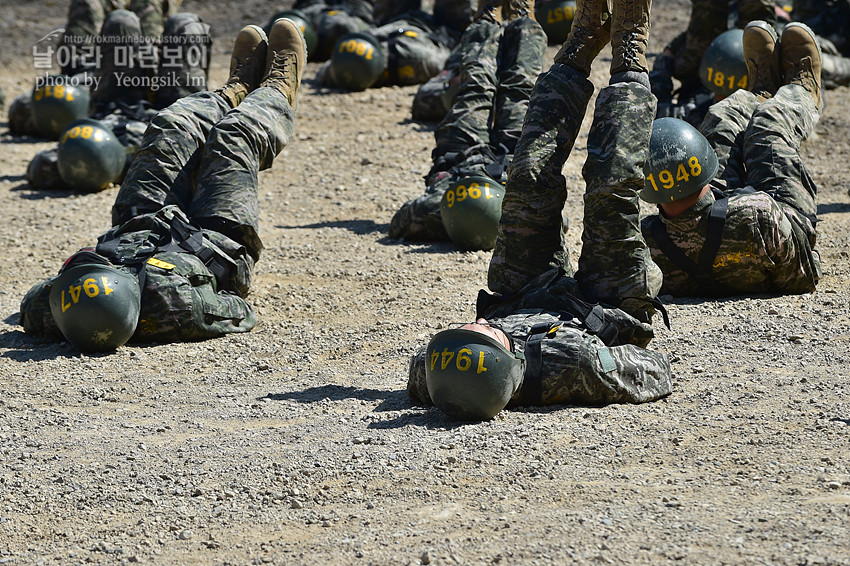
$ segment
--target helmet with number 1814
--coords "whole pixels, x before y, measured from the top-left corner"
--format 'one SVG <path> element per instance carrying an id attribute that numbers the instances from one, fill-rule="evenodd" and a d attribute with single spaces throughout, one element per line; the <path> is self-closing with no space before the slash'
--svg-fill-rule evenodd
<path id="1" fill-rule="evenodd" d="M 715 94 L 715 96 L 722 99 L 730 95 L 737 90 L 748 88 L 749 77 L 743 47 L 743 29 L 732 29 L 722 33 L 713 40 L 703 55 L 699 70 L 699 76 L 703 85 Z"/>
<path id="2" fill-rule="evenodd" d="M 677 118 L 665 117 L 654 120 L 653 124 L 648 156 L 644 165 L 645 185 L 640 194 L 640 198 L 649 203 L 661 203 L 675 201 L 699 191 L 713 179 L 718 170 L 718 162 L 716 154 L 706 138 L 697 130 L 687 122 Z"/>

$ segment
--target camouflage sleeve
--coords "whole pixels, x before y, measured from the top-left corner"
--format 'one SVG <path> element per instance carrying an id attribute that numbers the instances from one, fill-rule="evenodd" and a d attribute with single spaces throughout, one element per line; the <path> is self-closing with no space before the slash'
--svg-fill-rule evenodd
<path id="1" fill-rule="evenodd" d="M 541 405 L 566 403 L 586 405 L 603 405 L 613 403 L 641 403 L 655 400 L 668 395 L 672 391 L 671 368 L 666 355 L 629 344 L 608 348 L 597 338 L 577 329 L 567 328 L 558 332 L 554 338 L 542 341 L 542 386 Z M 523 394 L 521 389 L 515 401 Z"/>
<path id="2" fill-rule="evenodd" d="M 410 399 L 415 402 L 426 405 L 433 405 L 427 389 L 425 366 L 426 354 L 427 345 L 422 345 L 411 358 L 409 366 L 409 371 L 407 389 Z"/>
<path id="3" fill-rule="evenodd" d="M 49 297 L 54 278 L 52 277 L 35 285 L 30 289 L 22 300 L 20 308 L 20 323 L 26 333 L 35 336 L 56 340 L 64 339 L 55 323 L 49 305 Z"/>
<path id="4" fill-rule="evenodd" d="M 442 197 L 449 185 L 449 178 L 447 174 L 442 182 L 438 182 L 427 188 L 424 194 L 408 201 L 395 213 L 391 221 L 388 235 L 393 238 L 402 238 L 417 241 L 448 241 L 449 237 L 445 230 L 442 220 L 440 209 Z"/>
<path id="5" fill-rule="evenodd" d="M 248 332 L 256 326 L 257 320 L 253 309 L 240 297 L 235 294 L 218 290 L 215 277 L 198 258 L 190 254 L 178 253 L 161 253 L 155 257 L 163 263 L 145 266 L 147 272 L 138 327 L 132 340 L 143 342 L 171 342 L 200 340 L 235 333 Z"/>

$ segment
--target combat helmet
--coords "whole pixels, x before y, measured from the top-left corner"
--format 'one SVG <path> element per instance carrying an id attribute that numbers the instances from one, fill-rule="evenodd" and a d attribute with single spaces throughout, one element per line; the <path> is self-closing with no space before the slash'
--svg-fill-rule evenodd
<path id="1" fill-rule="evenodd" d="M 88 116 L 90 99 L 90 95 L 87 88 L 70 84 L 47 84 L 35 88 L 32 93 L 32 112 L 34 125 L 39 134 L 48 139 L 57 140 L 70 122 Z"/>
<path id="2" fill-rule="evenodd" d="M 263 29 L 268 35 L 272 27 L 277 20 L 281 18 L 286 18 L 294 22 L 304 36 L 309 61 L 312 57 L 316 49 L 318 42 L 318 36 L 314 27 L 309 17 L 303 11 L 292 9 L 290 10 L 284 10 L 277 13 L 271 18 Z"/>
<path id="3" fill-rule="evenodd" d="M 357 32 L 344 35 L 336 44 L 330 59 L 330 71 L 334 84 L 340 88 L 352 91 L 362 91 L 375 84 L 385 71 L 386 65 L 386 57 L 377 39 L 368 33 Z"/>
<path id="4" fill-rule="evenodd" d="M 104 258 L 91 251 L 77 252 L 68 262 L 52 284 L 49 301 L 52 316 L 64 337 L 83 352 L 102 352 L 114 350 L 127 342 L 134 333 L 139 319 L 141 294 L 138 280 L 132 275 L 115 268 Z"/>
<path id="5" fill-rule="evenodd" d="M 503 186 L 498 182 L 483 176 L 470 176 L 457 179 L 448 188 L 441 199 L 440 210 L 443 224 L 451 240 L 460 247 L 467 250 L 491 250 L 495 245 L 501 213 L 501 207 L 505 192 Z"/>
<path id="6" fill-rule="evenodd" d="M 61 136 L 57 152 L 57 162 L 59 173 L 65 185 L 74 190 L 82 192 L 94 192 L 102 190 L 118 178 L 123 171 L 126 159 L 126 150 L 109 127 L 99 121 L 87 118 L 71 122 Z"/>
<path id="7" fill-rule="evenodd" d="M 543 29 L 547 36 L 549 44 L 561 44 L 566 41 L 570 31 L 576 8 L 576 0 L 550 0 L 548 1 L 538 1 L 535 6 L 535 18 Z"/>
<path id="8" fill-rule="evenodd" d="M 719 98 L 725 98 L 738 89 L 748 89 L 748 72 L 743 47 L 743 29 L 732 29 L 722 33 L 713 40 L 703 55 L 699 70 L 699 76 L 703 85 L 710 90 Z"/>
<path id="9" fill-rule="evenodd" d="M 716 154 L 704 136 L 690 124 L 678 118 L 666 117 L 654 120 L 649 146 L 649 153 L 644 165 L 645 185 L 640 194 L 641 199 L 650 203 L 663 203 L 677 200 L 699 191 L 714 178 L 718 169 L 718 162 Z"/>
<path id="10" fill-rule="evenodd" d="M 441 331 L 432 338 L 426 349 L 426 383 L 431 400 L 442 411 L 451 417 L 463 420 L 489 420 L 505 407 L 522 383 L 525 367 L 525 360 L 522 354 L 509 350 L 494 338 L 474 330 L 458 328 Z"/>

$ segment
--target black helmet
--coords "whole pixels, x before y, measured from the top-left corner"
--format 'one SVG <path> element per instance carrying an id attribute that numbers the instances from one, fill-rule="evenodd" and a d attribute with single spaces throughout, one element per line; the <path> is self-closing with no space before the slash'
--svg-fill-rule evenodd
<path id="1" fill-rule="evenodd" d="M 270 31 L 275 21 L 281 18 L 286 18 L 294 22 L 301 31 L 304 37 L 308 55 L 308 59 L 313 54 L 317 46 L 318 40 L 318 36 L 314 27 L 309 17 L 303 11 L 291 9 L 292 10 L 284 10 L 275 14 L 268 22 L 264 28 L 267 35 Z"/>
<path id="2" fill-rule="evenodd" d="M 93 119 L 86 118 L 70 123 L 61 136 L 57 152 L 57 164 L 62 181 L 70 188 L 82 192 L 95 192 L 103 189 L 120 176 L 124 168 L 126 159 L 126 150 L 109 127 L 102 122 Z"/>
<path id="3" fill-rule="evenodd" d="M 334 84 L 340 88 L 353 91 L 362 91 L 375 84 L 385 71 L 386 65 L 386 59 L 383 51 L 377 39 L 370 34 L 357 32 L 344 35 L 336 44 L 331 57 L 329 70 L 333 78 Z"/>
<path id="4" fill-rule="evenodd" d="M 562 44 L 567 38 L 571 29 L 573 19 L 576 9 L 576 0 L 551 0 L 547 1 L 537 2 L 535 9 L 535 18 L 543 29 L 547 36 L 549 43 L 556 44 Z"/>
<path id="5" fill-rule="evenodd" d="M 426 381 L 429 394 L 435 405 L 449 416 L 463 420 L 488 420 L 500 412 L 507 404 L 522 382 L 526 362 L 522 355 L 508 350 L 497 340 L 480 332 L 458 328 L 439 332 L 429 342 L 426 352 Z"/>
<path id="6" fill-rule="evenodd" d="M 47 84 L 34 89 L 32 95 L 32 111 L 34 124 L 40 135 L 52 140 L 57 140 L 68 124 L 74 120 L 86 117 L 89 111 L 90 94 L 87 88 L 70 84 Z"/>
<path id="7" fill-rule="evenodd" d="M 654 120 L 649 147 L 649 154 L 644 165 L 645 185 L 639 196 L 648 203 L 663 203 L 677 200 L 699 191 L 713 179 L 719 169 L 716 154 L 704 136 L 690 124 L 678 118 L 666 117 Z"/>
<path id="8" fill-rule="evenodd" d="M 699 70 L 699 74 L 702 84 L 720 98 L 724 98 L 730 95 L 737 89 L 748 89 L 748 72 L 743 49 L 743 29 L 732 29 L 722 33 L 713 40 L 703 55 Z"/>
<path id="9" fill-rule="evenodd" d="M 115 268 L 91 252 L 83 252 L 71 259 L 53 283 L 49 298 L 50 309 L 55 322 L 66 339 L 84 352 L 112 351 L 126 343 L 134 333 L 138 322 L 140 310 L 140 290 L 138 280 L 132 275 Z"/>
<path id="10" fill-rule="evenodd" d="M 502 203 L 505 191 L 500 183 L 484 176 L 470 176 L 460 178 L 452 183 L 442 197 L 440 207 L 442 221 L 447 233 L 454 243 L 466 250 L 489 250 L 494 247 L 497 235 Z"/>

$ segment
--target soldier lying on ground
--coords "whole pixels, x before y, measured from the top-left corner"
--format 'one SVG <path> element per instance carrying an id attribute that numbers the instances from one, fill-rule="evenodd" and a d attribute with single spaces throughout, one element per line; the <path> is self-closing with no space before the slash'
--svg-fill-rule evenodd
<path id="1" fill-rule="evenodd" d="M 597 405 L 620 402 L 645 403 L 671 392 L 671 370 L 666 356 L 643 348 L 652 337 L 651 320 L 662 278 L 640 233 L 638 190 L 644 185 L 642 166 L 647 154 L 656 98 L 650 93 L 645 56 L 649 27 L 649 0 L 614 0 L 610 25 L 603 26 L 604 17 L 609 16 L 606 0 L 578 1 L 573 27 L 553 66 L 536 80 L 519 143 L 510 167 L 498 237 L 488 272 L 488 285 L 495 294 L 480 293 L 477 322 L 437 333 L 411 360 L 407 392 L 414 401 L 436 405 L 452 417 L 474 420 L 490 418 L 506 406 L 569 403 Z M 592 61 L 610 40 L 613 53 L 610 85 L 600 91 L 588 140 L 588 157 L 583 169 L 586 184 L 583 244 L 578 273 L 573 277 L 560 220 L 567 193 L 562 168 L 574 144 L 594 88 L 588 78 Z M 584 301 L 607 303 L 610 309 Z"/>
<path id="2" fill-rule="evenodd" d="M 533 84 L 541 70 L 546 37 L 538 23 L 530 17 L 528 2 L 517 0 L 504 0 L 485 7 L 463 34 L 460 52 L 462 82 L 449 112 L 435 131 L 436 146 L 432 152 L 433 164 L 426 178 L 426 194 L 406 202 L 393 216 L 389 231 L 390 237 L 421 241 L 445 241 L 451 239 L 465 249 L 491 249 L 495 241 L 503 191 L 504 173 L 516 147 Z M 511 19 L 501 24 L 501 10 L 508 2 L 514 6 Z M 445 214 L 441 216 L 441 202 L 448 190 L 452 201 L 444 206 Z M 526 12 L 517 8 L 526 5 Z"/>
<path id="3" fill-rule="evenodd" d="M 652 135 L 645 188 L 640 197 L 659 206 L 659 215 L 644 219 L 642 227 L 654 260 L 665 274 L 662 292 L 680 296 L 707 296 L 758 293 L 804 293 L 814 291 L 821 274 L 819 256 L 814 249 L 816 240 L 816 187 L 799 154 L 800 143 L 811 134 L 819 118 L 821 98 L 820 54 L 814 33 L 802 23 L 787 24 L 779 41 L 772 25 L 755 20 L 744 31 L 744 47 L 752 91 L 739 90 L 711 107 L 700 129 L 702 135 L 684 122 L 671 118 L 657 120 Z"/>
<path id="4" fill-rule="evenodd" d="M 99 238 L 97 245 L 72 255 L 58 275 L 34 286 L 21 301 L 21 323 L 27 333 L 55 340 L 64 338 L 84 351 L 111 351 L 131 339 L 137 341 L 171 341 L 196 340 L 251 330 L 257 322 L 253 311 L 244 299 L 249 290 L 252 269 L 263 247 L 258 234 L 258 171 L 269 167 L 292 136 L 296 95 L 307 58 L 299 28 L 283 18 L 274 24 L 268 38 L 259 26 L 246 26 L 237 36 L 231 61 L 231 75 L 225 87 L 214 92 L 202 92 L 181 99 L 154 117 L 112 209 L 113 228 Z"/>

